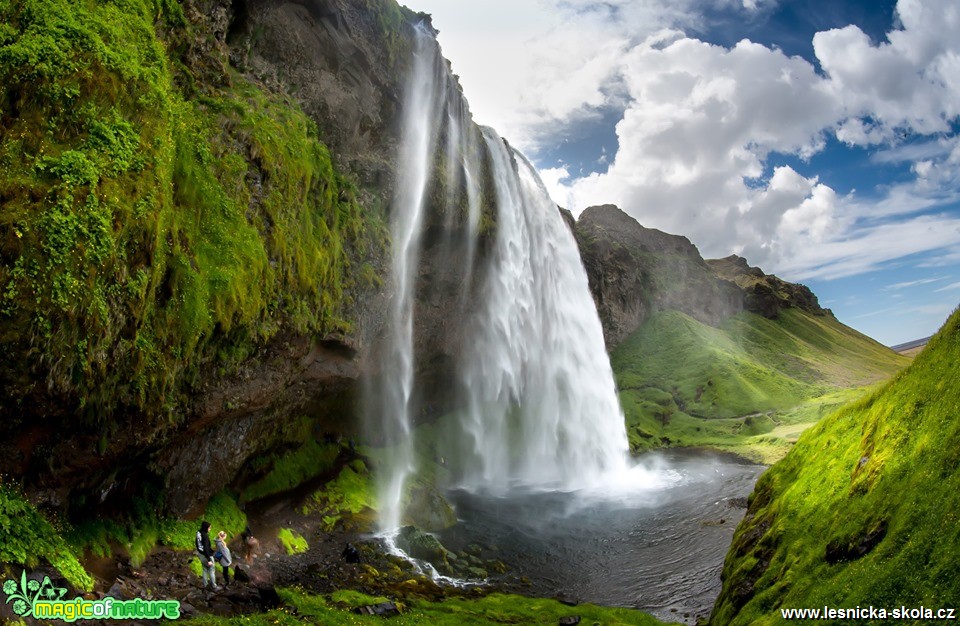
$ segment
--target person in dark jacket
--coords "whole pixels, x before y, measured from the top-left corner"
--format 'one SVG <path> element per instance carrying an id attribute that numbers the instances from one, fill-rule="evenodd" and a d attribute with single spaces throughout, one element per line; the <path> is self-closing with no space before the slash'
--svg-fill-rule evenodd
<path id="1" fill-rule="evenodd" d="M 196 550 L 199 556 L 203 572 L 203 583 L 205 588 L 217 589 L 214 556 L 214 552 L 212 548 L 209 536 L 210 523 L 206 521 L 202 521 L 200 528 L 196 535 Z"/>

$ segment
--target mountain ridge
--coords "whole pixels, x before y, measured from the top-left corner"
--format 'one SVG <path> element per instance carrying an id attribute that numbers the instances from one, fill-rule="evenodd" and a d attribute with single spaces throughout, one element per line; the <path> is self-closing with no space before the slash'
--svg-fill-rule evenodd
<path id="1" fill-rule="evenodd" d="M 816 297 L 806 286 L 787 282 L 750 265 L 741 257 L 734 255 L 721 259 L 705 260 L 688 238 L 645 227 L 617 206 L 609 204 L 588 207 L 577 218 L 575 233 L 604 329 L 608 349 L 612 350 L 652 314 L 662 310 L 678 310 L 712 326 L 717 326 L 725 319 L 742 311 L 753 312 L 774 320 L 783 309 L 798 308 L 815 315 L 833 316 L 832 311 L 821 307 Z"/>

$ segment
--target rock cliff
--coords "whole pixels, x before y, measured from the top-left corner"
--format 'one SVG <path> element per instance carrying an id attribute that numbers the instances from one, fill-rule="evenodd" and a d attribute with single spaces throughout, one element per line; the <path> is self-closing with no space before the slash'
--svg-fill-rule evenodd
<path id="1" fill-rule="evenodd" d="M 0 282 L 6 295 L 0 325 L 0 381 L 6 393 L 0 426 L 0 473 L 17 478 L 37 503 L 64 509 L 70 501 L 120 507 L 149 484 L 161 491 L 168 514 L 195 515 L 210 496 L 248 471 L 248 460 L 323 433 L 355 434 L 365 378 L 375 378 L 385 310 L 390 297 L 388 229 L 401 125 L 399 111 L 415 23 L 429 19 L 388 0 L 183 0 L 158 10 L 136 3 L 125 20 L 104 9 L 48 0 L 31 13 L 4 6 L 3 22 L 20 25 L 19 36 L 2 34 L 4 96 L 0 101 L 3 222 L 0 226 Z M 446 365 L 459 348 L 459 329 L 451 318 L 464 281 L 449 245 L 463 226 L 431 202 L 419 279 L 416 342 L 420 375 L 437 394 L 419 401 L 433 407 L 453 385 Z M 70 75 L 28 65 L 29 51 L 48 33 L 69 31 L 98 45 L 81 45 L 66 37 L 53 37 L 64 63 L 86 68 L 88 80 L 75 86 Z M 440 156 L 430 198 L 448 196 Z M 312 434 L 290 426 L 303 415 L 312 420 Z M 99 210 L 84 224 L 82 205 Z M 97 56 L 128 60 L 120 67 Z"/>
<path id="2" fill-rule="evenodd" d="M 604 328 L 608 349 L 614 347 L 637 328 L 654 312 L 662 310 L 679 310 L 707 324 L 715 325 L 725 318 L 744 309 L 742 291 L 735 285 L 718 277 L 687 238 L 643 227 L 634 219 L 613 205 L 589 207 L 580 214 L 576 227 L 576 235 L 593 293 Z"/>
<path id="3" fill-rule="evenodd" d="M 612 350 L 657 311 L 679 311 L 711 326 L 718 326 L 724 319 L 745 310 L 774 319 L 782 309 L 793 307 L 818 315 L 827 315 L 829 311 L 820 307 L 815 295 L 805 286 L 789 283 L 748 265 L 745 259 L 735 256 L 717 260 L 704 260 L 697 249 L 687 238 L 644 227 L 613 204 L 585 208 L 576 223 L 575 233 L 604 329 L 608 349 Z"/>

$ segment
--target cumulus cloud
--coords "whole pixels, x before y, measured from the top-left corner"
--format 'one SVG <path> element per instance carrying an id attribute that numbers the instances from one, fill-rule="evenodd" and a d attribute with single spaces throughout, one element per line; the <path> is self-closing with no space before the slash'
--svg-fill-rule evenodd
<path id="1" fill-rule="evenodd" d="M 811 61 L 745 39 L 730 47 L 712 45 L 689 35 L 705 31 L 703 2 L 689 0 L 540 0 L 529 2 L 458 3 L 454 12 L 448 0 L 415 0 L 415 8 L 444 13 L 440 40 L 455 61 L 478 121 L 493 124 L 517 146 L 535 156 L 565 128 L 599 116 L 601 111 L 623 111 L 615 130 L 620 148 L 609 156 L 607 171 L 584 176 L 561 165 L 542 172 L 555 200 L 577 212 L 593 204 L 614 202 L 647 226 L 688 235 L 707 257 L 738 253 L 789 278 L 840 277 L 871 270 L 903 255 L 927 253 L 930 265 L 957 261 L 958 219 L 942 208 L 960 201 L 960 144 L 954 128 L 960 107 L 960 5 L 954 0 L 899 0 L 895 25 L 883 40 L 874 41 L 855 25 L 815 34 Z M 771 167 L 787 156 L 810 160 L 831 139 L 873 151 L 875 163 L 909 163 L 912 177 L 874 188 L 839 193 L 814 175 L 804 175 L 790 166 Z M 746 21 L 772 8 L 775 2 L 760 0 L 710 0 L 709 8 L 738 12 Z M 457 19 L 466 26 L 446 40 L 442 30 L 457 27 Z M 473 47 L 468 55 L 449 47 Z"/>
<path id="2" fill-rule="evenodd" d="M 856 26 L 816 34 L 813 43 L 820 69 L 803 59 L 745 40 L 730 48 L 707 44 L 676 30 L 659 30 L 632 48 L 622 61 L 621 73 L 629 99 L 617 131 L 621 148 L 607 172 L 560 182 L 559 200 L 577 211 L 599 202 L 616 202 L 646 225 L 686 234 L 710 257 L 736 252 L 793 278 L 836 278 L 871 270 L 903 255 L 939 249 L 960 240 L 956 218 L 929 212 L 960 200 L 960 144 L 955 136 L 946 136 L 958 114 L 957 61 L 960 57 L 960 10 L 955 2 L 901 0 L 897 10 L 902 26 L 888 34 L 888 41 L 876 45 Z M 771 154 L 797 155 L 803 160 L 821 151 L 830 133 L 849 145 L 886 145 L 879 161 L 912 161 L 915 179 L 886 186 L 878 193 L 840 195 L 814 177 L 804 177 L 790 167 L 778 167 L 765 174 Z M 905 132 L 936 137 L 913 147 L 895 144 Z"/>
<path id="3" fill-rule="evenodd" d="M 837 136 L 842 140 L 861 145 L 891 140 L 897 128 L 925 134 L 950 131 L 949 121 L 960 114 L 960 44 L 957 37 L 960 27 L 960 6 L 953 0 L 900 0 L 896 9 L 902 27 L 887 33 L 887 41 L 875 46 L 863 31 L 854 25 L 815 34 L 813 42 L 816 56 L 828 79 L 826 85 L 836 100 L 845 106 L 848 118 L 870 117 L 876 123 L 869 128 L 860 120 L 847 121 Z"/>

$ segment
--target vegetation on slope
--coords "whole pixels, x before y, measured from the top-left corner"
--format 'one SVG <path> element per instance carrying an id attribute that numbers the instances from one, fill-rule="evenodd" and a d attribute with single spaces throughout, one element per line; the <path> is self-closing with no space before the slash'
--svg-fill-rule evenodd
<path id="1" fill-rule="evenodd" d="M 27 568 L 34 568 L 44 560 L 57 569 L 71 584 L 80 589 L 92 590 L 93 580 L 80 563 L 77 552 L 62 538 L 60 532 L 25 499 L 8 485 L 0 484 L 0 535 L 3 539 L 0 543 L 0 564 L 18 564 Z"/>
<path id="2" fill-rule="evenodd" d="M 658 312 L 616 348 L 612 357 L 632 447 L 636 450 L 672 445 L 727 447 L 766 462 L 780 457 L 805 424 L 813 423 L 829 409 L 852 397 L 849 389 L 883 380 L 910 361 L 828 316 L 818 316 L 796 309 L 785 309 L 775 321 L 749 312 L 729 317 L 716 329 L 678 311 Z"/>
<path id="3" fill-rule="evenodd" d="M 228 369 L 286 326 L 305 333 L 349 330 L 344 289 L 359 275 L 374 280 L 368 268 L 351 267 L 351 261 L 381 229 L 370 230 L 348 182 L 336 172 L 312 122 L 290 102 L 263 92 L 226 69 L 225 53 L 187 18 L 181 5 L 167 0 L 125 0 L 107 3 L 76 3 L 65 0 L 0 0 L 0 236 L 0 381 L 10 394 L 1 411 L 9 426 L 35 398 L 59 396 L 68 400 L 56 409 L 80 410 L 92 421 L 103 422 L 124 409 L 155 417 L 174 416 L 184 393 L 206 365 Z"/>
<path id="4" fill-rule="evenodd" d="M 960 417 L 960 387 L 956 384 L 960 350 L 960 315 L 957 311 L 910 367 L 873 393 L 838 410 L 803 435 L 790 453 L 761 477 L 750 500 L 747 516 L 738 528 L 724 567 L 724 586 L 711 620 L 717 624 L 770 624 L 780 622 L 780 608 L 827 607 L 957 607 L 960 602 Z"/>
<path id="5" fill-rule="evenodd" d="M 398 604 L 403 613 L 390 619 L 390 624 L 405 625 L 424 624 L 458 626 L 497 624 L 557 624 L 561 617 L 579 615 L 582 623 L 590 624 L 654 626 L 662 623 L 649 615 L 633 609 L 602 607 L 586 604 L 570 607 L 555 600 L 530 598 L 514 595 L 493 594 L 475 599 L 452 598 L 439 602 L 412 599 Z M 279 593 L 283 606 L 267 613 L 243 617 L 227 618 L 203 615 L 188 622 L 200 626 L 256 626 L 293 625 L 381 624 L 385 618 L 375 615 L 370 616 L 353 614 L 353 608 L 386 602 L 387 598 L 370 596 L 354 591 L 344 590 L 325 596 L 315 596 L 293 589 L 280 589 Z"/>

